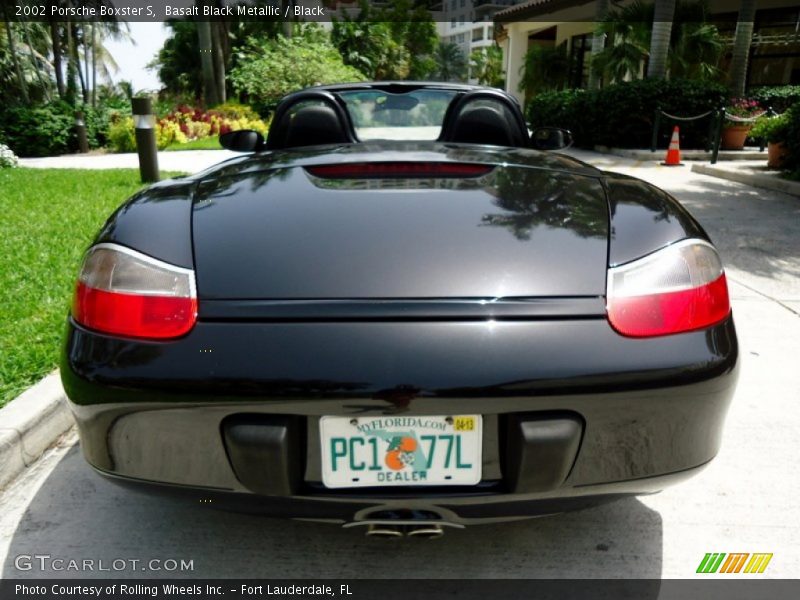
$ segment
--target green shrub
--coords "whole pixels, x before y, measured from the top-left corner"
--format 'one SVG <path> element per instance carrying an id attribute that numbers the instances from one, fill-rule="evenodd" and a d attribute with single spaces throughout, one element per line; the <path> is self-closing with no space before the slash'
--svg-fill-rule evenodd
<path id="1" fill-rule="evenodd" d="M 4 141 L 17 155 L 25 157 L 36 157 L 63 154 L 77 147 L 74 129 L 74 118 L 72 109 L 67 103 L 56 102 L 36 107 L 25 106 L 9 107 L 0 112 L 0 135 Z"/>
<path id="2" fill-rule="evenodd" d="M 75 112 L 79 110 L 83 112 L 89 146 L 95 148 L 105 145 L 109 119 L 109 110 L 104 106 L 93 107 L 87 106 L 74 107 L 63 101 L 55 101 L 50 103 L 37 106 L 20 106 L 8 108 L 0 113 L 0 134 L 8 145 L 20 156 L 51 156 L 77 151 L 78 145 L 75 129 Z"/>
<path id="3" fill-rule="evenodd" d="M 132 117 L 124 117 L 117 113 L 113 113 L 107 133 L 108 142 L 112 151 L 120 153 L 132 152 L 136 151 L 136 147 L 134 125 Z"/>
<path id="4" fill-rule="evenodd" d="M 773 117 L 764 116 L 758 119 L 749 133 L 749 137 L 758 140 L 762 139 L 769 143 L 786 143 L 788 135 L 790 112 L 784 112 L 783 114 Z"/>
<path id="5" fill-rule="evenodd" d="M 720 84 L 688 80 L 663 80 L 647 79 L 614 84 L 597 91 L 571 90 L 538 95 L 527 106 L 527 116 L 532 126 L 552 125 L 571 129 L 578 145 L 586 147 L 597 145 L 626 148 L 645 148 L 650 146 L 655 113 L 657 107 L 669 114 L 681 117 L 695 116 L 719 107 L 726 100 L 726 89 Z M 682 142 L 686 147 L 705 147 L 710 129 L 710 117 L 695 121 L 687 122 L 674 122 L 662 117 L 658 140 L 659 147 L 666 147 L 674 124 L 681 126 Z"/>
<path id="6" fill-rule="evenodd" d="M 596 93 L 592 93 L 582 89 L 567 89 L 569 90 L 547 92 L 536 95 L 529 103 L 527 109 L 527 119 L 531 127 L 548 126 L 562 127 L 571 131 L 577 146 L 590 147 L 594 145 L 594 113 L 592 109 Z"/>
<path id="7" fill-rule="evenodd" d="M 788 109 L 793 104 L 800 102 L 800 85 L 783 85 L 785 86 L 763 87 L 754 88 L 748 92 L 748 96 L 753 99 L 758 101 L 764 108 L 771 108 L 778 113 L 782 113 Z"/>
<path id="8" fill-rule="evenodd" d="M 230 71 L 230 80 L 236 92 L 246 98 L 261 115 L 268 114 L 281 98 L 289 93 L 312 85 L 356 81 L 362 81 L 366 78 L 358 69 L 345 65 L 339 52 L 330 42 L 298 36 L 290 38 L 279 37 L 265 40 L 250 38 L 238 56 L 238 64 Z"/>
<path id="9" fill-rule="evenodd" d="M 785 163 L 785 167 L 794 173 L 795 177 L 800 178 L 800 102 L 797 102 L 787 109 L 785 113 L 786 125 L 784 142 L 787 148 L 788 154 Z"/>

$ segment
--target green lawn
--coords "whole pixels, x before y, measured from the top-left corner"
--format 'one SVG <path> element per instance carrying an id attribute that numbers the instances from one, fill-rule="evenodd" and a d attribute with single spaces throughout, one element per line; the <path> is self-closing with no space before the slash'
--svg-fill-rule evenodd
<path id="1" fill-rule="evenodd" d="M 52 170 L 19 168 L 0 170 L 0 334 L 0 407 L 57 367 L 65 320 L 71 299 L 72 287 L 83 252 L 111 212 L 141 186 L 137 170 Z"/>
<path id="2" fill-rule="evenodd" d="M 218 136 L 211 136 L 204 138 L 196 139 L 183 144 L 173 144 L 165 149 L 167 151 L 204 150 L 221 150 L 222 146 L 220 145 Z"/>

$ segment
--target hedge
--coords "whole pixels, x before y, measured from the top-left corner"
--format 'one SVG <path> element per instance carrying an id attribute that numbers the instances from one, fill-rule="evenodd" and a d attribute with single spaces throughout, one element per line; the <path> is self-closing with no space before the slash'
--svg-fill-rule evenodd
<path id="1" fill-rule="evenodd" d="M 108 126 L 108 112 L 104 107 L 94 108 L 87 106 L 76 108 L 63 101 L 55 101 L 38 106 L 19 106 L 7 108 L 0 112 L 0 137 L 18 156 L 29 157 L 49 156 L 78 151 L 78 143 L 75 131 L 75 110 L 83 110 L 87 131 L 87 136 L 91 149 L 105 145 Z"/>
<path id="2" fill-rule="evenodd" d="M 672 115 L 683 117 L 698 115 L 721 106 L 728 96 L 725 87 L 719 84 L 686 80 L 662 80 L 646 79 L 611 85 L 596 91 L 568 90 L 537 95 L 528 104 L 526 114 L 531 126 L 557 126 L 571 130 L 578 146 L 590 148 L 596 145 L 626 148 L 646 148 L 650 146 L 654 116 L 657 108 Z M 686 148 L 703 148 L 708 140 L 710 121 L 709 117 L 695 121 L 680 123 L 682 142 Z M 659 134 L 659 147 L 666 147 L 674 124 L 662 118 Z"/>
<path id="3" fill-rule="evenodd" d="M 800 180 L 800 101 L 790 107 L 785 111 L 788 116 L 785 142 L 788 152 L 788 156 L 786 157 L 785 168 L 793 172 L 793 177 Z"/>
<path id="4" fill-rule="evenodd" d="M 779 113 L 783 113 L 792 105 L 800 102 L 800 85 L 783 85 L 785 86 L 765 87 L 754 88 L 748 92 L 748 97 L 758 101 L 764 108 L 770 108 Z"/>

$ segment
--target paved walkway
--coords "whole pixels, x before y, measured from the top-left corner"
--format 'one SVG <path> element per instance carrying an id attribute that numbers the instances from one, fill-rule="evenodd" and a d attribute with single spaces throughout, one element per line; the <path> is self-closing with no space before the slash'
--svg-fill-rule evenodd
<path id="1" fill-rule="evenodd" d="M 126 168 L 139 169 L 138 155 L 134 153 L 112 154 L 78 154 L 39 158 L 20 158 L 20 166 L 32 168 L 106 169 L 119 169 Z M 226 159 L 241 155 L 240 153 L 224 150 L 188 150 L 186 151 L 158 152 L 159 167 L 161 171 L 175 171 L 187 173 L 193 173 L 200 171 Z"/>

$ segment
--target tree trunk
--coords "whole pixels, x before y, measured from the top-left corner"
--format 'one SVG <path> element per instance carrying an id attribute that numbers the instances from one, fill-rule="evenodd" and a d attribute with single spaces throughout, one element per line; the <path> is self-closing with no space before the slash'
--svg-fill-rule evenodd
<path id="1" fill-rule="evenodd" d="M 67 90 L 64 96 L 67 102 L 71 104 L 75 104 L 75 62 L 73 59 L 74 49 L 75 43 L 72 37 L 72 21 L 67 21 L 66 25 L 67 29 Z"/>
<path id="2" fill-rule="evenodd" d="M 283 18 L 282 25 L 282 32 L 285 37 L 290 38 L 292 37 L 292 25 L 291 14 L 287 14 L 287 8 L 291 13 L 291 8 L 293 4 L 292 0 L 281 0 L 281 17 Z M 284 18 L 282 17 L 287 16 Z"/>
<path id="3" fill-rule="evenodd" d="M 206 106 L 212 106 L 220 103 L 218 96 L 218 87 L 216 81 L 214 63 L 213 40 L 211 30 L 211 25 L 209 21 L 196 21 L 197 27 L 200 55 L 203 79 L 204 95 L 204 99 Z"/>
<path id="4" fill-rule="evenodd" d="M 7 11 L 5 5 L 3 7 L 3 14 L 6 22 L 5 23 L 7 38 L 10 52 L 18 81 L 20 92 L 23 100 L 27 105 L 29 102 L 29 97 L 26 83 L 23 74 L 15 46 L 14 37 L 12 30 L 12 24 L 6 15 Z"/>
<path id="5" fill-rule="evenodd" d="M 33 67 L 42 90 L 43 96 L 45 100 L 50 101 L 49 82 L 45 82 L 36 57 L 36 54 L 31 41 L 28 24 L 27 22 L 22 22 L 19 24 L 23 27 L 31 61 Z"/>
<path id="6" fill-rule="evenodd" d="M 651 35 L 649 61 L 647 73 L 647 77 L 661 79 L 666 78 L 667 64 L 667 59 L 669 51 L 672 26 L 675 8 L 675 0 L 656 0 L 653 27 Z"/>
<path id="7" fill-rule="evenodd" d="M 97 65 L 96 61 L 97 57 L 97 35 L 96 37 L 97 29 L 97 24 L 92 22 L 92 41 L 91 45 L 92 57 L 92 80 L 91 89 L 92 87 L 91 98 L 92 106 L 96 107 L 97 96 L 96 92 L 97 70 Z"/>
<path id="8" fill-rule="evenodd" d="M 601 53 L 603 49 L 605 40 L 605 35 L 597 31 L 593 34 L 590 59 L 589 77 L 587 87 L 589 90 L 599 88 L 600 83 L 600 79 L 596 73 L 592 65 L 597 55 Z M 608 12 L 609 0 L 597 0 L 596 5 L 595 26 L 604 20 Z"/>
<path id="9" fill-rule="evenodd" d="M 72 38 L 74 42 L 71 44 L 72 54 L 71 60 L 72 59 L 74 66 L 74 70 L 77 71 L 79 81 L 81 89 L 81 93 L 84 105 L 88 99 L 86 83 L 81 65 L 77 40 L 75 38 L 75 34 L 77 30 L 74 30 Z"/>
<path id="10" fill-rule="evenodd" d="M 731 94 L 738 97 L 744 96 L 747 77 L 747 70 L 753 31 L 757 0 L 741 0 L 734 40 L 733 54 L 731 63 L 729 77 Z"/>
<path id="11" fill-rule="evenodd" d="M 53 55 L 53 65 L 55 73 L 57 89 L 59 97 L 63 99 L 65 95 L 65 88 L 62 67 L 62 55 L 60 33 L 58 25 L 55 21 L 51 20 L 50 25 L 51 36 Z"/>
<path id="12" fill-rule="evenodd" d="M 224 22 L 215 22 L 212 27 L 212 42 L 215 75 L 215 79 L 217 86 L 217 97 L 220 103 L 226 102 L 226 75 L 225 62 L 223 50 L 222 29 Z"/>
<path id="13" fill-rule="evenodd" d="M 90 86 L 90 68 L 89 45 L 88 30 L 87 28 L 93 25 L 86 21 L 82 26 L 83 30 L 84 65 L 84 69 L 86 86 L 86 92 L 84 96 L 84 103 L 87 104 L 90 102 L 89 90 Z"/>

